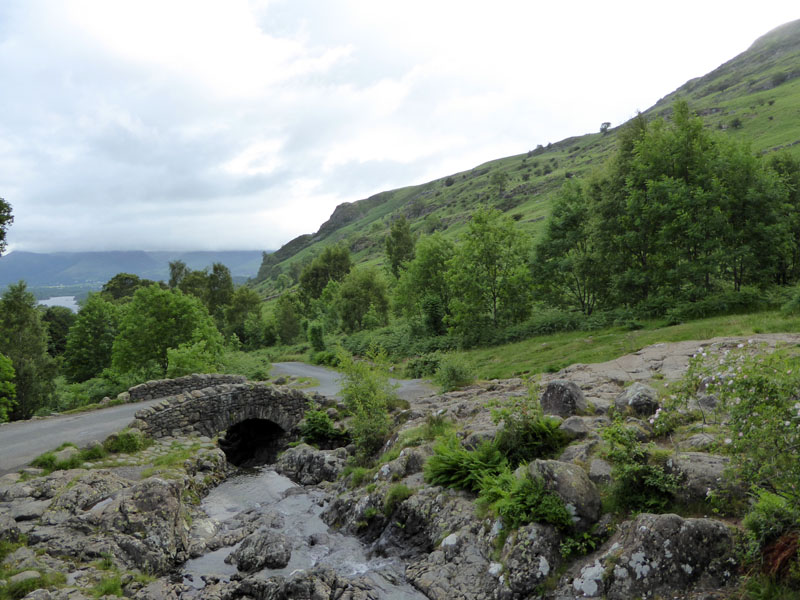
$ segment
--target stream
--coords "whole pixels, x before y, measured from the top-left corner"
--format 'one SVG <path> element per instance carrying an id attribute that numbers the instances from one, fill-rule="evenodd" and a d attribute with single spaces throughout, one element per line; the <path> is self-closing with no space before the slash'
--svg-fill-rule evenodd
<path id="1" fill-rule="evenodd" d="M 233 476 L 211 491 L 202 502 L 201 507 L 208 516 L 207 526 L 219 524 L 221 528 L 246 512 L 279 513 L 285 524 L 279 532 L 289 538 L 292 549 L 291 558 L 286 567 L 278 569 L 266 568 L 258 572 L 264 576 L 288 576 L 295 571 L 319 567 L 329 567 L 344 577 L 364 576 L 370 579 L 382 600 L 426 600 L 428 598 L 404 581 L 404 564 L 396 559 L 370 558 L 366 547 L 358 539 L 332 531 L 320 518 L 326 503 L 325 494 L 319 490 L 302 488 L 267 466 Z M 223 561 L 239 544 L 214 551 L 186 562 L 181 568 L 184 581 L 198 591 L 203 588 L 207 577 L 214 577 L 227 582 L 238 571 L 234 565 Z M 196 523 L 195 527 L 204 527 L 203 523 Z"/>

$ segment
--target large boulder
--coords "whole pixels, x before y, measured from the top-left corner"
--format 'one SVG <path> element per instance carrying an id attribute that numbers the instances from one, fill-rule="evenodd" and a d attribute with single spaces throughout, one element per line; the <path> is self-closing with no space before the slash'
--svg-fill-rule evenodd
<path id="1" fill-rule="evenodd" d="M 291 545 L 287 538 L 273 529 L 266 527 L 262 527 L 244 539 L 234 552 L 224 559 L 226 563 L 235 563 L 239 571 L 252 572 L 265 567 L 273 569 L 283 568 L 288 564 L 291 557 Z"/>
<path id="2" fill-rule="evenodd" d="M 734 542 L 732 534 L 725 524 L 711 519 L 686 519 L 674 514 L 641 514 L 635 519 L 621 524 L 615 534 L 598 553 L 575 564 L 561 580 L 555 598 L 604 598 L 610 600 L 625 600 L 638 597 L 685 597 L 693 588 L 718 589 L 727 584 L 736 573 L 737 565 L 734 555 Z"/>
<path id="3" fill-rule="evenodd" d="M 544 583 L 548 576 L 558 568 L 562 560 L 560 550 L 561 539 L 557 531 L 551 526 L 534 523 L 521 527 L 509 536 L 503 548 L 502 559 L 505 569 L 504 583 L 516 596 L 523 597 L 531 590 Z"/>
<path id="4" fill-rule="evenodd" d="M 658 409 L 657 393 L 654 389 L 640 382 L 635 382 L 629 387 L 622 391 L 615 399 L 615 408 L 619 411 L 624 412 L 629 409 L 635 414 L 639 416 L 648 416 L 654 414 Z"/>
<path id="5" fill-rule="evenodd" d="M 579 387 L 574 383 L 570 381 L 561 379 L 557 379 L 549 382 L 541 398 L 541 405 L 545 414 L 553 414 L 565 418 L 576 414 L 585 412 L 587 409 L 587 403 L 583 393 Z"/>
<path id="6" fill-rule="evenodd" d="M 347 453 L 344 448 L 333 450 L 318 450 L 306 444 L 301 444 L 285 451 L 278 459 L 274 466 L 276 471 L 302 485 L 315 485 L 325 481 L 335 481 L 346 465 Z"/>
<path id="7" fill-rule="evenodd" d="M 573 516 L 576 527 L 581 530 L 586 530 L 600 518 L 602 509 L 600 493 L 587 474 L 580 466 L 570 463 L 552 460 L 534 460 L 526 467 L 530 476 L 543 480 L 546 489 L 555 493 L 562 499 Z"/>
<path id="8" fill-rule="evenodd" d="M 727 457 L 700 452 L 682 452 L 667 460 L 667 469 L 678 476 L 682 480 L 675 497 L 680 501 L 686 503 L 704 502 L 709 493 L 726 487 L 726 481 L 723 475 L 731 459 Z M 728 487 L 726 491 L 738 491 Z M 739 488 L 739 492 L 744 493 Z"/>

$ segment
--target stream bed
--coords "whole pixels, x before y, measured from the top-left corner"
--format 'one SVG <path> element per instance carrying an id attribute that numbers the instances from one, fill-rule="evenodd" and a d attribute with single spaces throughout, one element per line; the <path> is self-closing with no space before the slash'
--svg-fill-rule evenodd
<path id="1" fill-rule="evenodd" d="M 234 522 L 245 514 L 279 514 L 284 526 L 278 531 L 288 539 L 291 547 L 291 557 L 286 567 L 259 571 L 264 576 L 290 576 L 294 571 L 327 566 L 344 577 L 365 576 L 372 582 L 381 599 L 394 600 L 427 600 L 427 598 L 404 580 L 404 563 L 396 559 L 370 558 L 366 547 L 358 539 L 332 531 L 320 518 L 326 503 L 325 494 L 319 490 L 303 488 L 268 467 L 262 467 L 230 478 L 211 491 L 202 501 L 201 507 L 209 519 L 196 521 L 192 529 L 224 529 L 227 523 Z M 218 549 L 186 562 L 181 568 L 184 582 L 198 591 L 204 587 L 206 577 L 228 582 L 237 572 L 237 567 L 224 561 L 237 548 L 237 544 Z"/>

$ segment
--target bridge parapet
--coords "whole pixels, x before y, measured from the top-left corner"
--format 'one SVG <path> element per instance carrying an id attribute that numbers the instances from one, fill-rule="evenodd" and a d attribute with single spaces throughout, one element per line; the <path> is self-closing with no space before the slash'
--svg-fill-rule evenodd
<path id="1" fill-rule="evenodd" d="M 152 380 L 130 388 L 127 393 L 131 402 L 170 397 L 190 391 L 202 389 L 223 384 L 238 384 L 247 382 L 246 377 L 239 375 L 211 374 L 194 374 L 172 379 Z"/>
<path id="2" fill-rule="evenodd" d="M 264 383 L 225 383 L 200 389 L 189 390 L 167 397 L 153 406 L 144 408 L 136 413 L 136 419 L 129 425 L 138 429 L 155 439 L 170 436 L 201 435 L 212 437 L 247 419 L 265 419 L 275 423 L 288 433 L 301 420 L 308 404 L 308 396 L 295 389 L 277 387 Z"/>

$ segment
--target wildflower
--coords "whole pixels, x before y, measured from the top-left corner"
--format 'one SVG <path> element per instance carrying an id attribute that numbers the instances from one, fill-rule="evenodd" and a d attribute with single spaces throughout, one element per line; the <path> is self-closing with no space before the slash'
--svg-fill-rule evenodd
<path id="1" fill-rule="evenodd" d="M 732 443 L 732 439 L 730 438 L 725 438 L 724 443 L 726 444 L 730 444 Z M 741 437 L 741 432 L 740 435 Z"/>
<path id="2" fill-rule="evenodd" d="M 744 344 L 740 343 L 736 347 L 740 349 L 744 347 Z"/>

